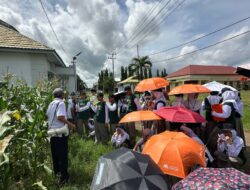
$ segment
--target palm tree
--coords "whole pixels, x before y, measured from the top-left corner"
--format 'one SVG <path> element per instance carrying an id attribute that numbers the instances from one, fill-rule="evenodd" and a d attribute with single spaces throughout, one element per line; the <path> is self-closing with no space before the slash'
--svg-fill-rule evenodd
<path id="1" fill-rule="evenodd" d="M 148 69 L 152 67 L 152 63 L 149 58 L 148 56 L 142 56 L 144 57 L 134 58 L 133 58 L 132 62 L 129 66 L 133 72 L 133 73 L 137 73 L 139 79 L 142 80 L 143 78 L 143 69 Z"/>

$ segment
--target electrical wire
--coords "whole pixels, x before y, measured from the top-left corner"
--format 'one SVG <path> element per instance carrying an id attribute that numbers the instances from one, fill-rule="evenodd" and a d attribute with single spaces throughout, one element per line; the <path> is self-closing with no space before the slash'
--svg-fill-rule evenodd
<path id="1" fill-rule="evenodd" d="M 39 0 L 39 1 L 46 16 L 48 22 L 55 37 L 59 45 L 64 52 L 65 53 L 66 53 L 65 50 L 60 42 L 56 33 L 49 18 L 44 6 L 42 2 L 42 0 Z"/>
<path id="2" fill-rule="evenodd" d="M 135 33 L 135 35 L 131 38 L 126 41 L 126 42 L 120 49 L 122 49 L 134 39 L 142 32 L 144 32 L 142 31 L 150 25 L 148 24 L 151 24 L 156 18 L 167 6 L 171 1 L 172 0 L 168 0 L 166 4 L 157 12 L 159 13 L 156 13 L 156 15 L 150 19 L 148 23 L 140 30 L 138 31 L 140 32 Z M 116 53 L 119 54 L 120 52 L 120 50 Z"/>
<path id="3" fill-rule="evenodd" d="M 229 41 L 233 39 L 249 33 L 250 31 L 249 29 L 248 31 L 244 32 L 229 38 L 215 43 L 204 47 L 193 51 L 191 52 L 186 53 L 181 55 L 170 58 L 156 61 L 151 61 L 154 63 L 162 62 L 166 62 L 182 57 L 189 55 L 191 55 L 198 52 L 212 47 L 225 42 Z"/>
<path id="4" fill-rule="evenodd" d="M 149 56 L 155 55 L 170 51 L 171 50 L 176 49 L 178 48 L 194 42 L 209 36 L 216 33 L 226 29 L 240 23 L 245 21 L 249 19 L 250 17 L 245 17 L 247 18 L 242 19 L 228 25 L 221 28 L 217 29 L 216 30 L 202 36 L 189 41 L 178 45 L 170 48 L 149 54 Z"/>

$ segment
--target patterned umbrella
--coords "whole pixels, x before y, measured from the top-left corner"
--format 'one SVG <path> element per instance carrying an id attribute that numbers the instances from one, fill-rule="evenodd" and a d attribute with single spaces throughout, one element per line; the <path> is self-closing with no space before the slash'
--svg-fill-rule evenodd
<path id="1" fill-rule="evenodd" d="M 249 190 L 250 188 L 250 175 L 245 174 L 233 168 L 199 168 L 190 174 L 184 179 L 176 184 L 172 187 L 172 190 L 178 190 L 182 189 L 189 190 L 232 190 L 236 189 Z"/>

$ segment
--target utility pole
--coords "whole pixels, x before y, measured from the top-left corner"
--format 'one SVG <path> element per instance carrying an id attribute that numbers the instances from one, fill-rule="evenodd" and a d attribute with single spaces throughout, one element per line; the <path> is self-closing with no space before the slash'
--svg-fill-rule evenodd
<path id="1" fill-rule="evenodd" d="M 139 44 L 137 44 L 137 56 L 139 59 Z"/>
<path id="2" fill-rule="evenodd" d="M 75 92 L 77 92 L 77 80 L 76 67 L 76 61 L 77 57 L 83 52 L 79 52 L 79 53 L 74 56 L 73 55 L 72 62 L 74 69 L 74 73 L 75 87 Z"/>
<path id="3" fill-rule="evenodd" d="M 112 52 L 111 55 L 112 56 L 107 58 L 112 60 L 112 65 L 113 75 L 113 79 L 115 83 L 115 79 L 114 66 L 114 60 L 117 58 L 115 57 L 116 53 L 114 52 Z M 113 90 L 115 91 L 114 87 L 116 86 L 113 86 Z"/>
<path id="4" fill-rule="evenodd" d="M 114 59 L 116 59 L 115 55 L 117 54 L 113 52 L 111 55 L 112 56 L 107 58 L 112 60 L 112 66 L 113 76 L 115 79 L 114 75 L 115 77 L 114 72 Z"/>

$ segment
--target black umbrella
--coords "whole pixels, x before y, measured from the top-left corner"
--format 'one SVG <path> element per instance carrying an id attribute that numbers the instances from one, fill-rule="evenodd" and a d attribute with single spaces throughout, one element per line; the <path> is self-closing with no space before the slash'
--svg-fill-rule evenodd
<path id="1" fill-rule="evenodd" d="M 165 177 L 163 173 L 160 169 L 152 160 L 149 156 L 131 150 L 126 148 L 121 148 L 112 152 L 101 157 L 99 160 L 91 186 L 91 190 L 167 190 L 168 186 Z"/>
<path id="2" fill-rule="evenodd" d="M 124 91 L 121 91 L 114 93 L 116 103 L 117 102 L 122 98 L 126 96 L 126 92 Z"/>

